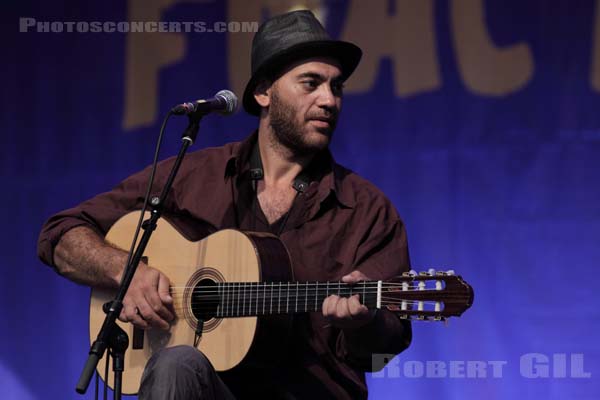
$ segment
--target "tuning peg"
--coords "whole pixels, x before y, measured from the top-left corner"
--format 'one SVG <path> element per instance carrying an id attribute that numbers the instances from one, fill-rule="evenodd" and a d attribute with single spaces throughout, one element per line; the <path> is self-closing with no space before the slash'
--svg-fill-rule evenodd
<path id="1" fill-rule="evenodd" d="M 429 268 L 428 270 L 428 274 L 432 276 L 434 276 L 436 274 L 436 270 L 433 268 Z"/>
<path id="2" fill-rule="evenodd" d="M 400 314 L 399 317 L 401 319 L 409 319 L 409 318 L 408 314 Z"/>
<path id="3" fill-rule="evenodd" d="M 447 270 L 446 273 L 447 275 L 451 275 L 450 276 L 455 274 L 455 271 L 451 269 L 452 270 Z"/>
<path id="4" fill-rule="evenodd" d="M 401 309 L 402 311 L 406 311 L 408 308 L 408 304 L 406 300 L 402 300 L 401 303 Z M 402 282 L 402 291 L 407 291 L 409 290 L 409 286 L 408 282 Z"/>
<path id="5" fill-rule="evenodd" d="M 419 274 L 419 276 L 429 276 L 430 274 L 428 272 L 424 271 L 420 271 Z"/>
<path id="6" fill-rule="evenodd" d="M 425 320 L 427 318 L 423 315 L 416 315 L 414 319 L 421 321 Z"/>
<path id="7" fill-rule="evenodd" d="M 409 276 L 417 276 L 417 272 L 415 270 L 411 269 L 409 272 Z"/>

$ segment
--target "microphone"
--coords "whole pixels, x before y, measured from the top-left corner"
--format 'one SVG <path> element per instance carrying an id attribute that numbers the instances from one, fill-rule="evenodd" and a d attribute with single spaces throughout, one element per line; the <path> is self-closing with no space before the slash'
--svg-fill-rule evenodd
<path id="1" fill-rule="evenodd" d="M 212 98 L 198 100 L 194 102 L 187 102 L 176 106 L 171 109 L 171 113 L 177 115 L 182 115 L 199 114 L 204 115 L 215 112 L 225 115 L 229 115 L 235 113 L 238 107 L 238 100 L 236 95 L 232 92 L 228 90 L 221 90 Z"/>

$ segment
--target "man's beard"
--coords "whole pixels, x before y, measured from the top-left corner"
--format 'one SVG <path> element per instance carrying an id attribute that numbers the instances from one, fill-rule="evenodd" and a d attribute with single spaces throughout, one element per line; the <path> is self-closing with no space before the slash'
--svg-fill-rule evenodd
<path id="1" fill-rule="evenodd" d="M 336 116 L 331 116 L 330 128 L 319 128 L 315 130 L 328 137 L 328 141 L 321 141 L 317 143 L 312 143 L 307 140 L 306 127 L 297 122 L 297 111 L 293 106 L 287 103 L 277 95 L 277 90 L 272 90 L 271 103 L 269 107 L 270 124 L 276 139 L 280 144 L 292 152 L 295 157 L 302 157 L 312 155 L 326 148 L 331 140 L 335 126 Z"/>

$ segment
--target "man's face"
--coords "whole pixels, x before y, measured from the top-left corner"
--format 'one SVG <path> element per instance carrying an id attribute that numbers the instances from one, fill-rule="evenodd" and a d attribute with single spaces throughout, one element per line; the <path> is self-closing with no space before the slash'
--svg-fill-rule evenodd
<path id="1" fill-rule="evenodd" d="M 313 58 L 293 65 L 273 83 L 270 90 L 268 115 L 271 127 L 277 140 L 297 156 L 309 155 L 324 149 L 329 145 L 341 107 L 343 83 L 341 79 L 341 71 L 337 63 L 333 60 L 325 58 Z"/>

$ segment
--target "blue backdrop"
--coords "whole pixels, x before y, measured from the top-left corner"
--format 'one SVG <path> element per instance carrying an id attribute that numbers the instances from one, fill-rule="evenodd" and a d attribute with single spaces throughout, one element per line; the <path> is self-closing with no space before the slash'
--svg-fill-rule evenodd
<path id="1" fill-rule="evenodd" d="M 173 104 L 210 95 L 227 86 L 238 90 L 248 74 L 248 33 L 170 33 L 68 32 L 65 25 L 44 28 L 43 22 L 88 21 L 201 21 L 210 26 L 217 21 L 255 21 L 300 2 L 315 8 L 333 36 L 357 41 L 368 57 L 349 83 L 341 120 L 332 147 L 336 159 L 374 182 L 392 199 L 407 225 L 412 261 L 417 268 L 454 268 L 475 286 L 476 300 L 470 312 L 448 324 L 414 323 L 414 344 L 381 373 L 369 376 L 370 398 L 383 399 L 422 396 L 452 399 L 508 398 L 595 399 L 600 397 L 598 269 L 600 254 L 600 9 L 593 0 L 519 1 L 305 1 L 123 1 L 83 2 L 72 0 L 46 1 L 4 1 L 2 32 L 4 55 L 1 65 L 0 172 L 3 184 L 2 270 L 0 292 L 0 389 L 3 399 L 80 399 L 73 390 L 89 347 L 87 318 L 89 289 L 64 280 L 37 260 L 35 248 L 39 230 L 46 217 L 108 188 L 150 163 L 161 116 Z M 195 149 L 244 138 L 256 125 L 256 119 L 241 112 L 233 118 L 206 117 Z M 163 158 L 176 152 L 183 121 L 170 123 Z"/>

